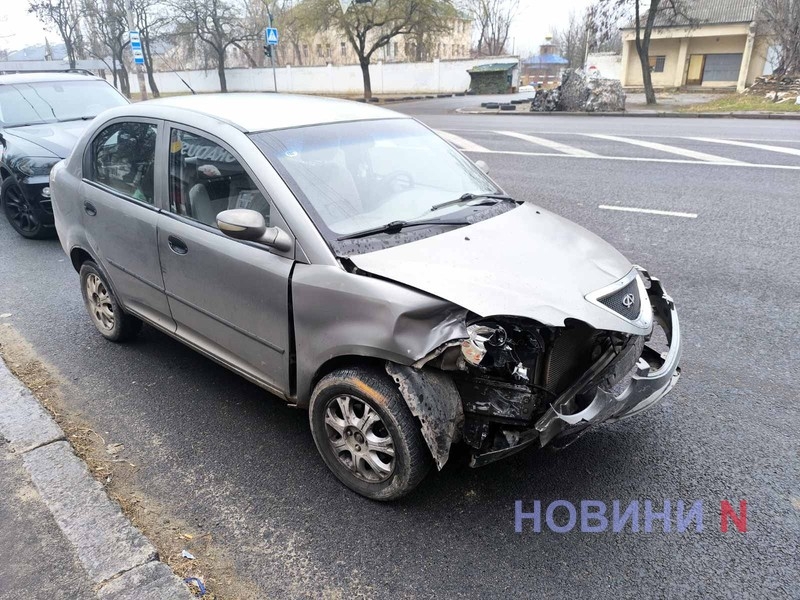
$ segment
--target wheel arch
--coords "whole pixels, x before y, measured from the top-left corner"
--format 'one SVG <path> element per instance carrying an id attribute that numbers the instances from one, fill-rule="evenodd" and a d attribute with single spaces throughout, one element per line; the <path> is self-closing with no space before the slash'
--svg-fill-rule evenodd
<path id="1" fill-rule="evenodd" d="M 351 367 L 362 366 L 371 366 L 383 371 L 385 360 L 376 356 L 364 354 L 360 355 L 354 354 L 343 354 L 331 358 L 324 362 L 315 372 L 308 387 L 308 393 L 304 393 L 298 397 L 297 406 L 307 408 L 310 402 L 311 395 L 314 389 L 320 380 L 327 375 L 335 371 Z"/>
<path id="2" fill-rule="evenodd" d="M 70 255 L 70 260 L 76 272 L 80 272 L 82 264 L 88 260 L 90 260 L 99 266 L 98 261 L 87 251 L 83 248 L 79 247 L 74 247 L 70 250 L 69 257 Z"/>

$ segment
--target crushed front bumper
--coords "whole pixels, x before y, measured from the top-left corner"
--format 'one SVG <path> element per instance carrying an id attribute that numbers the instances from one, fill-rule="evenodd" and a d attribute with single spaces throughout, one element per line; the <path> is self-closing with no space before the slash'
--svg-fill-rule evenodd
<path id="1" fill-rule="evenodd" d="M 533 428 L 520 433 L 514 443 L 508 447 L 474 456 L 470 464 L 475 468 L 506 457 L 538 442 L 540 446 L 552 445 L 565 446 L 593 426 L 603 422 L 613 422 L 642 412 L 654 406 L 674 387 L 680 376 L 681 339 L 677 312 L 673 300 L 664 290 L 659 280 L 642 271 L 642 276 L 651 283 L 647 291 L 653 311 L 654 328 L 659 325 L 666 337 L 667 351 L 660 353 L 645 343 L 644 336 L 633 336 L 627 346 L 618 352 L 610 351 L 603 356 L 573 384 L 554 400 L 546 412 L 535 423 Z"/>
<path id="2" fill-rule="evenodd" d="M 535 425 L 542 447 L 555 438 L 574 437 L 589 426 L 603 422 L 611 422 L 640 413 L 656 404 L 674 387 L 680 376 L 681 343 L 678 316 L 673 300 L 664 290 L 658 278 L 651 278 L 648 294 L 653 310 L 655 325 L 662 327 L 669 349 L 662 354 L 645 344 L 638 359 L 639 352 L 634 344 L 625 349 L 630 356 L 612 356 L 606 364 L 602 359 L 578 381 L 561 395 Z M 594 389 L 594 397 L 582 410 L 574 411 L 575 401 L 587 388 Z M 623 389 L 617 385 L 619 370 L 628 367 L 631 359 L 636 360 L 634 369 Z"/>

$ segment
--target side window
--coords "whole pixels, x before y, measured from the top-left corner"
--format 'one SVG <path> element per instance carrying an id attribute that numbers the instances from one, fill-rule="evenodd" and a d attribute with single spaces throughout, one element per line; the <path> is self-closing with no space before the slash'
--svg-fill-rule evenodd
<path id="1" fill-rule="evenodd" d="M 218 213 L 228 209 L 241 208 L 256 210 L 263 215 L 268 225 L 270 221 L 270 206 L 243 167 L 232 154 L 218 144 L 201 136 L 172 128 L 170 142 L 169 169 L 170 211 L 216 228 L 216 217 Z"/>
<path id="2" fill-rule="evenodd" d="M 109 187 L 142 202 L 154 205 L 154 168 L 157 128 L 155 124 L 134 122 L 114 123 L 103 130 L 92 140 L 92 166 L 90 179 Z"/>

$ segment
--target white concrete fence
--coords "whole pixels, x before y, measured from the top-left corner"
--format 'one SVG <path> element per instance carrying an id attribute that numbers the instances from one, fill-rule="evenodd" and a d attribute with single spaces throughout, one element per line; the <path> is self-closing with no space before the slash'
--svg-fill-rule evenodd
<path id="1" fill-rule="evenodd" d="M 519 57 L 492 57 L 477 59 L 455 60 L 434 60 L 430 62 L 404 63 L 374 63 L 370 67 L 372 94 L 428 94 L 464 92 L 469 87 L 470 79 L 467 70 L 477 65 L 516 61 Z M 285 92 L 346 95 L 359 95 L 363 93 L 363 82 L 359 65 L 329 66 L 298 67 L 288 66 L 276 69 L 278 92 Z M 228 91 L 273 91 L 273 77 L 271 68 L 232 68 L 225 69 Z M 180 71 L 179 75 L 198 93 L 219 91 L 219 81 L 216 69 Z M 154 77 L 161 93 L 180 93 L 189 91 L 175 72 L 157 72 Z M 139 91 L 136 75 L 131 74 L 130 79 L 132 93 Z"/>

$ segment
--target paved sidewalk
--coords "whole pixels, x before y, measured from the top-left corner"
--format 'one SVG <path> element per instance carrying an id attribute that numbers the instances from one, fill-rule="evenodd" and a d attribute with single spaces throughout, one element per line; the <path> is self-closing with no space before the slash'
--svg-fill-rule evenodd
<path id="1" fill-rule="evenodd" d="M 117 504 L 110 500 L 102 487 L 91 475 L 85 464 L 74 454 L 61 429 L 28 390 L 9 371 L 0 360 L 0 541 L 0 600 L 31 600 L 61 598 L 73 600 L 188 600 L 193 597 L 180 579 L 164 564 L 159 562 L 156 549 L 126 518 Z"/>
<path id="2" fill-rule="evenodd" d="M 0 440 L 0 545 L 0 599 L 73 599 L 96 598 L 91 581 L 82 567 L 74 550 L 61 532 L 47 506 L 24 468 L 22 456 L 18 453 L 12 452 L 6 440 Z"/>

